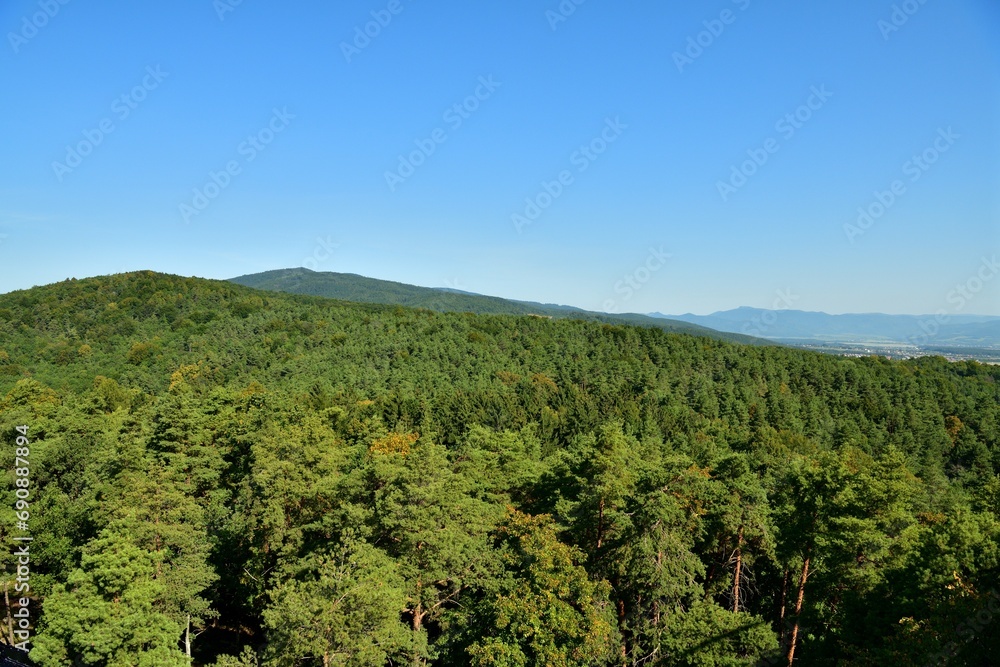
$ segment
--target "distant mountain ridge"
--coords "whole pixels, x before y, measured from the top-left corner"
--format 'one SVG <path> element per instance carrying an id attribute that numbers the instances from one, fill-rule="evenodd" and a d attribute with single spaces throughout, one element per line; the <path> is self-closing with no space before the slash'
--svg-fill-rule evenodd
<path id="1" fill-rule="evenodd" d="M 768 344 L 763 339 L 730 332 L 720 332 L 698 324 L 637 314 L 605 314 L 568 306 L 521 301 L 482 295 L 450 288 L 428 288 L 347 273 L 317 272 L 303 268 L 293 268 L 268 271 L 231 278 L 230 282 L 261 290 L 318 296 L 356 302 L 398 305 L 447 312 L 467 312 L 481 314 L 531 315 L 556 318 L 570 318 L 659 328 L 670 332 L 704 336 L 745 344 Z"/>
<path id="2" fill-rule="evenodd" d="M 682 321 L 726 332 L 756 336 L 778 341 L 813 342 L 891 343 L 921 347 L 942 346 L 992 348 L 1000 347 L 1000 317 L 976 315 L 891 315 L 876 313 L 831 315 L 826 313 L 795 310 L 771 310 L 742 307 L 703 316 L 690 314 L 676 315 L 652 314 L 650 316 Z"/>

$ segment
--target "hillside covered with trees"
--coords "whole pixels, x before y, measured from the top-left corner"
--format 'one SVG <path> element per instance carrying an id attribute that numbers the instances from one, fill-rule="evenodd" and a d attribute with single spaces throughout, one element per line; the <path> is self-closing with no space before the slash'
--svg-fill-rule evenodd
<path id="1" fill-rule="evenodd" d="M 558 319 L 567 318 L 615 324 L 626 324 L 657 328 L 674 333 L 684 333 L 749 344 L 770 344 L 765 340 L 737 332 L 721 331 L 681 320 L 633 313 L 612 314 L 589 311 L 569 306 L 513 300 L 450 289 L 422 287 L 346 273 L 312 271 L 305 268 L 275 270 L 232 278 L 231 282 L 261 290 L 318 296 L 354 302 L 396 305 L 445 312 L 459 312 L 494 315 L 532 315 Z"/>
<path id="2" fill-rule="evenodd" d="M 30 443 L 31 657 L 37 665 L 189 665 L 265 665 L 637 666 L 642 665 L 983 665 L 999 654 L 1000 367 L 930 357 L 903 362 L 832 357 L 788 348 L 751 346 L 646 328 L 531 316 L 458 314 L 259 291 L 230 283 L 141 272 L 58 284 L 0 295 L 0 424 L 6 460 L 0 535 L 7 546 L 17 536 L 15 450 L 21 424 Z M 0 639 L 15 644 L 8 614 L 15 602 L 16 555 L 0 551 L 7 594 Z"/>

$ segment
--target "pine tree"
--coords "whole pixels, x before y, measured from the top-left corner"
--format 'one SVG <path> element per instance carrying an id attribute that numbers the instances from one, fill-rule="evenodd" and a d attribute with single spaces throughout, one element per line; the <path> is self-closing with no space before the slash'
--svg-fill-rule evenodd
<path id="1" fill-rule="evenodd" d="M 166 583 L 154 575 L 162 565 L 163 552 L 149 552 L 135 545 L 130 536 L 106 529 L 85 548 L 80 567 L 72 573 L 64 586 L 60 585 L 46 598 L 40 629 L 29 656 L 42 667 L 53 667 L 71 664 L 100 666 L 137 665 L 141 667 L 181 667 L 190 664 L 177 645 L 182 629 L 181 624 L 159 609 L 159 602 L 167 594 Z"/>
<path id="2" fill-rule="evenodd" d="M 604 581 L 593 582 L 581 564 L 583 552 L 559 542 L 552 519 L 544 515 L 535 517 L 512 511 L 497 531 L 502 560 L 510 576 L 503 590 L 494 598 L 484 598 L 479 609 L 482 636 L 467 649 L 474 665 L 504 667 L 539 665 L 566 667 L 607 664 L 615 653 L 619 643 L 613 607 L 609 599 L 610 586 Z"/>
<path id="3" fill-rule="evenodd" d="M 271 592 L 271 604 L 263 615 L 269 642 L 270 664 L 296 666 L 303 660 L 321 658 L 323 667 L 340 665 L 380 667 L 403 653 L 409 639 L 407 630 L 400 620 L 405 604 L 403 584 L 395 563 L 379 550 L 363 542 L 351 541 L 328 552 L 310 556 L 298 565 L 288 578 L 280 581 Z"/>

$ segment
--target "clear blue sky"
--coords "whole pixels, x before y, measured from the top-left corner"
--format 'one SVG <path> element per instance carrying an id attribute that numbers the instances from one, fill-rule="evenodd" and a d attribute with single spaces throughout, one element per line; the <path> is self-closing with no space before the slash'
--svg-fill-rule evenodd
<path id="1" fill-rule="evenodd" d="M 982 262 L 1000 253 L 1000 10 L 992 0 L 914 0 L 893 19 L 893 0 L 824 3 L 748 0 L 689 3 L 584 1 L 562 17 L 558 0 L 422 0 L 276 3 L 259 0 L 187 0 L 165 3 L 6 0 L 1 6 L 0 292 L 64 279 L 142 269 L 217 278 L 297 266 L 620 312 L 706 313 L 742 305 L 769 307 L 790 290 L 795 308 L 841 312 L 1000 314 L 1000 269 Z M 435 148 L 411 173 L 399 163 L 421 144 Z M 864 228 L 857 225 L 859 206 L 879 213 L 877 191 L 889 205 Z M 948 296 L 960 285 L 977 288 L 959 311 Z M 548 205 L 518 230 L 511 216 L 533 214 L 525 199 Z M 763 165 L 748 163 L 745 183 L 730 177 L 754 154 Z M 926 151 L 933 164 L 911 162 Z"/>

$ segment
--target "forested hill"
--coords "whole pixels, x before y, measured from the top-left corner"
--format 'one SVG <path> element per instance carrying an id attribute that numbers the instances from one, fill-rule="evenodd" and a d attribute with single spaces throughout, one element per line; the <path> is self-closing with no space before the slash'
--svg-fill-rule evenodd
<path id="1" fill-rule="evenodd" d="M 269 271 L 233 278 L 231 282 L 263 290 L 320 296 L 355 302 L 387 304 L 428 309 L 443 312 L 464 312 L 482 314 L 533 315 L 555 318 L 570 318 L 610 323 L 654 327 L 677 333 L 685 333 L 750 344 L 773 344 L 766 341 L 738 333 L 722 332 L 693 323 L 632 313 L 622 314 L 599 313 L 568 306 L 513 300 L 448 289 L 422 287 L 345 273 L 317 272 L 302 268 Z"/>
<path id="2" fill-rule="evenodd" d="M 1000 368 L 928 357 L 904 362 L 843 358 L 778 347 L 757 347 L 639 327 L 523 316 L 457 314 L 257 291 L 235 284 L 144 272 L 61 283 L 0 296 L 0 428 L 7 452 L 0 541 L 14 545 L 16 489 L 29 488 L 31 656 L 37 665 L 186 665 L 189 646 L 197 665 L 590 665 L 863 665 L 992 664 L 1000 651 L 997 614 L 1000 555 Z M 16 561 L 9 548 L 0 552 L 13 605 Z M 0 617 L 0 640 L 12 641 Z"/>

